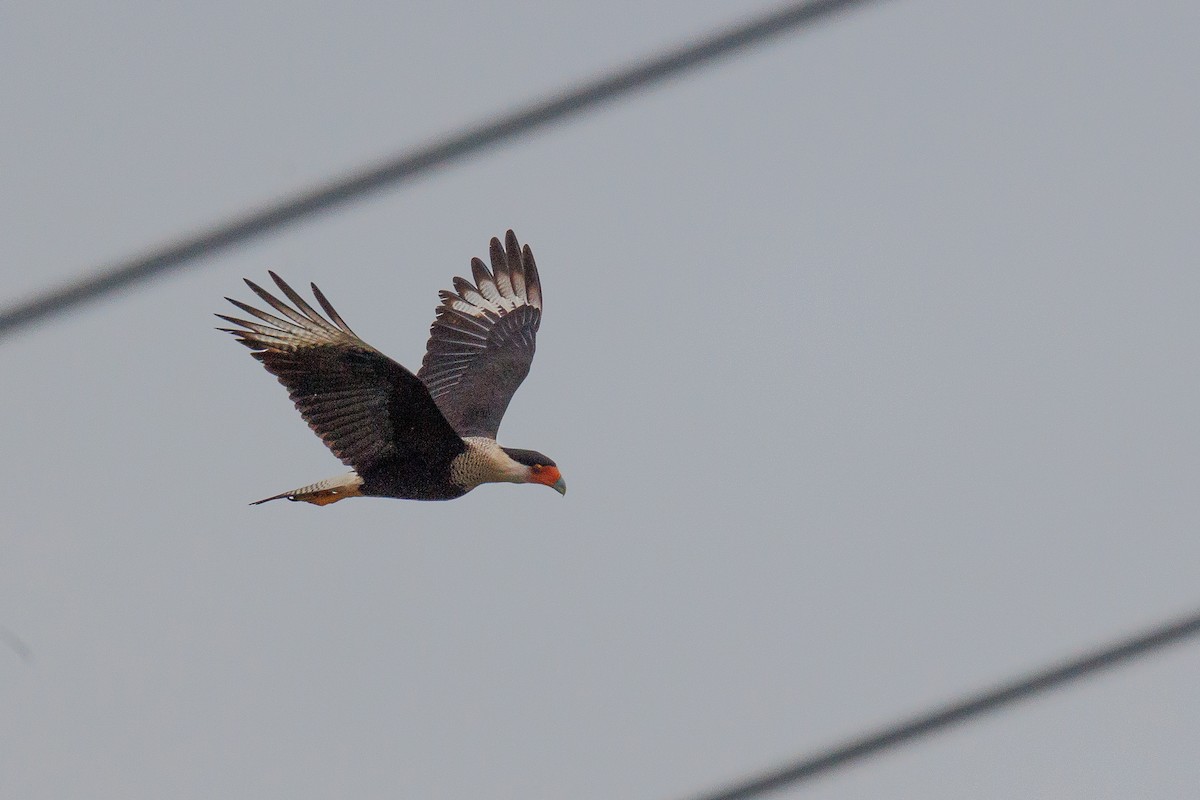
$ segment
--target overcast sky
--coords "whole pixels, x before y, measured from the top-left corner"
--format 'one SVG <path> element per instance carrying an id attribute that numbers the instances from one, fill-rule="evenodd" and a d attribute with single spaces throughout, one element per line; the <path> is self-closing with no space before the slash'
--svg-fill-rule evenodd
<path id="1" fill-rule="evenodd" d="M 1 624 L 32 651 L 0 647 L 0 796 L 15 798 L 683 798 L 1192 608 L 1200 601 L 1199 384 L 1200 208 L 1200 16 L 1194 3 L 896 1 L 874 5 L 299 226 L 0 341 Z M 0 8 L 0 305 L 655 49 L 770 6 L 754 2 L 341 4 L 11 3 Z M 509 226 L 536 252 L 546 299 L 537 360 L 501 427 L 500 442 L 550 454 L 571 486 L 565 498 L 540 486 L 485 486 L 450 504 L 362 499 L 326 507 L 246 502 L 342 472 L 275 383 L 210 316 L 273 268 L 298 285 L 315 280 L 360 336 L 411 368 L 419 365 L 438 293 Z M 779 798 L 1043 798 L 1192 797 L 1200 781 L 1200 648 L 1190 644 L 780 794 Z"/>

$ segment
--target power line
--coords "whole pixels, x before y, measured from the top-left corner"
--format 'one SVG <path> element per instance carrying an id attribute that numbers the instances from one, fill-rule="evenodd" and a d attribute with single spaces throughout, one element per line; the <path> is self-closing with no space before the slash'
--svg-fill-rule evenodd
<path id="1" fill-rule="evenodd" d="M 450 133 L 429 144 L 240 215 L 130 259 L 105 266 L 66 285 L 0 311 L 0 336 L 75 306 L 174 269 L 186 263 L 390 185 L 402 183 L 491 146 L 523 136 L 552 123 L 698 67 L 710 61 L 875 0 L 812 0 L 787 5 L 750 21 L 721 30 L 571 88 L 563 89 L 544 99 L 490 120 Z"/>
<path id="2" fill-rule="evenodd" d="M 709 794 L 698 796 L 693 800 L 744 800 L 810 779 L 829 771 L 869 757 L 888 749 L 1087 676 L 1094 672 L 1134 660 L 1200 633 L 1200 610 L 1189 616 L 1178 619 L 1069 660 L 965 697 L 957 701 L 843 742 L 792 763 Z"/>

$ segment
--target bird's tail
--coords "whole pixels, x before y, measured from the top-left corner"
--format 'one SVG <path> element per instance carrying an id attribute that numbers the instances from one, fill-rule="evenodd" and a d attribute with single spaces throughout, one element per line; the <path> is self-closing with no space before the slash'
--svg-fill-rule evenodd
<path id="1" fill-rule="evenodd" d="M 323 480 L 311 485 L 285 492 L 251 503 L 255 505 L 274 500 L 286 498 L 292 501 L 301 501 L 319 505 L 326 505 L 348 497 L 361 496 L 360 488 L 363 483 L 362 479 L 355 471 L 348 474 Z"/>

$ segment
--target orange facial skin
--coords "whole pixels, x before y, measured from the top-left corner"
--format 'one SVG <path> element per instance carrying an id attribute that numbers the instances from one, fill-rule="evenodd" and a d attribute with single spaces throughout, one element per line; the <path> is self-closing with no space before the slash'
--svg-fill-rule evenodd
<path id="1" fill-rule="evenodd" d="M 533 482 L 549 486 L 562 494 L 565 494 L 565 483 L 558 468 L 554 466 L 535 465 L 530 468 L 531 472 L 530 480 Z"/>

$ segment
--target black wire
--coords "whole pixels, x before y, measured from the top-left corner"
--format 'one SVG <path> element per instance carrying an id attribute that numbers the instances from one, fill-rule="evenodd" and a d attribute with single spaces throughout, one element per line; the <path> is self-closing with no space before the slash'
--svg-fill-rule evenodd
<path id="1" fill-rule="evenodd" d="M 1148 630 L 1103 648 L 972 695 L 928 712 L 846 741 L 787 765 L 709 794 L 697 796 L 693 800 L 743 800 L 791 785 L 874 755 L 888 749 L 1075 680 L 1097 671 L 1130 661 L 1200 633 L 1200 610 L 1191 615 Z"/>
<path id="2" fill-rule="evenodd" d="M 98 268 L 95 273 L 0 311 L 0 336 L 77 305 L 176 268 L 195 259 L 387 186 L 405 182 L 483 149 L 529 133 L 571 115 L 638 90 L 728 54 L 872 0 L 813 0 L 789 4 L 749 22 L 726 28 L 662 54 L 557 93 L 547 99 L 510 112 L 491 122 L 481 123 L 443 137 L 433 143 L 244 214 L 131 259 Z"/>

